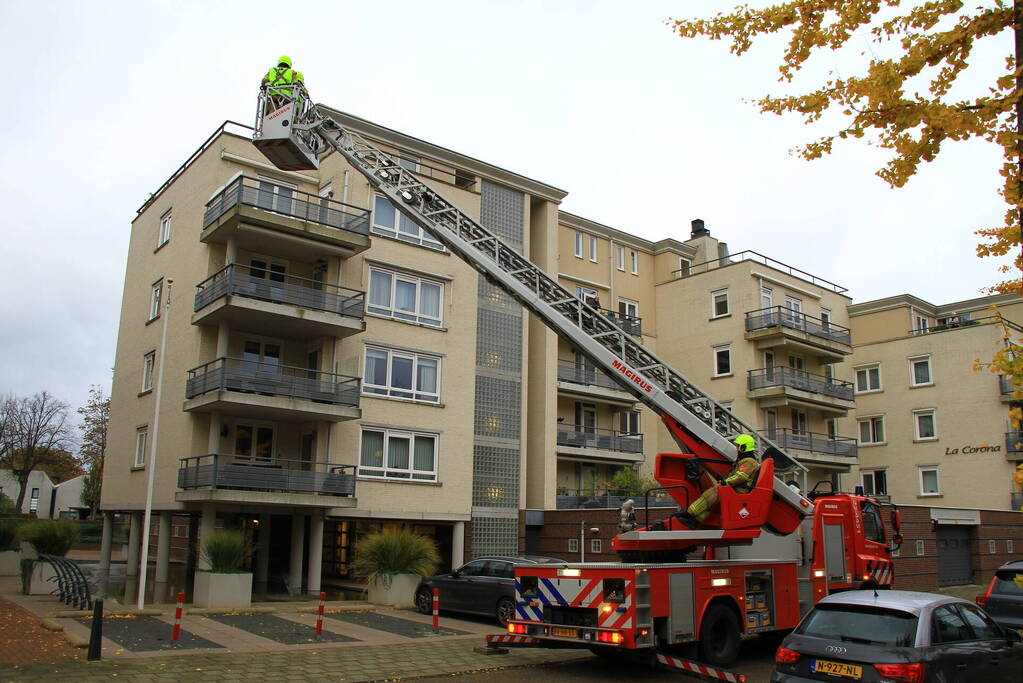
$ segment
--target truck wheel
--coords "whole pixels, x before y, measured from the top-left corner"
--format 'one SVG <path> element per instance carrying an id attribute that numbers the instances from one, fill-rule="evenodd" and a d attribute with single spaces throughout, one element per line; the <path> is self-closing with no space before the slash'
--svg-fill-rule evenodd
<path id="1" fill-rule="evenodd" d="M 732 665 L 737 660 L 740 647 L 740 625 L 732 609 L 721 603 L 710 606 L 705 614 L 701 626 L 699 648 L 702 661 L 716 666 L 727 667 Z"/>

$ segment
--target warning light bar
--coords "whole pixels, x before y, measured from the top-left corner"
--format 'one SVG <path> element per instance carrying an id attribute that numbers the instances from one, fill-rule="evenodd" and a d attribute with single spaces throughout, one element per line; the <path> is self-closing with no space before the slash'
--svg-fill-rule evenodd
<path id="1" fill-rule="evenodd" d="M 620 644 L 624 641 L 624 637 L 622 633 L 617 631 L 602 631 L 597 633 L 597 641 L 614 644 Z"/>
<path id="2" fill-rule="evenodd" d="M 527 634 L 527 626 L 524 624 L 509 623 L 507 628 L 510 634 Z"/>

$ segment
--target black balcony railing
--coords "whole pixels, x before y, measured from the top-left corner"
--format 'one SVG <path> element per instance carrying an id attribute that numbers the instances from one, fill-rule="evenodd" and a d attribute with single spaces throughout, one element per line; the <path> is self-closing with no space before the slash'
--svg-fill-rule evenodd
<path id="1" fill-rule="evenodd" d="M 557 441 L 558 445 L 609 450 L 628 453 L 643 453 L 643 435 L 589 427 L 581 425 L 574 425 L 558 424 Z"/>
<path id="2" fill-rule="evenodd" d="M 203 221 L 204 229 L 231 208 L 238 205 L 251 206 L 270 212 L 364 235 L 368 235 L 369 214 L 368 210 L 331 199 L 299 191 L 287 186 L 244 176 L 240 176 L 230 183 L 207 203 Z"/>
<path id="3" fill-rule="evenodd" d="M 620 508 L 624 500 L 633 499 L 637 508 L 642 508 L 645 502 L 650 507 L 672 507 L 676 505 L 675 500 L 663 492 L 658 495 L 652 495 L 644 499 L 643 494 L 635 495 L 620 490 L 595 488 L 585 489 L 574 489 L 558 488 L 556 498 L 556 509 L 583 509 Z"/>
<path id="4" fill-rule="evenodd" d="M 601 307 L 597 307 L 597 310 L 603 314 L 622 328 L 627 333 L 634 336 L 639 336 L 642 334 L 641 317 L 629 315 Z"/>
<path id="5" fill-rule="evenodd" d="M 691 265 L 672 272 L 672 278 L 677 279 L 700 274 L 710 270 L 746 261 L 759 263 L 797 278 L 804 280 L 820 287 L 841 293 L 848 290 L 844 287 L 751 250 L 747 250 L 708 261 Z"/>
<path id="6" fill-rule="evenodd" d="M 999 387 L 1001 395 L 1005 396 L 1009 396 L 1013 395 L 1015 391 L 1015 387 L 1013 386 L 1011 378 L 1003 376 L 999 376 Z"/>
<path id="7" fill-rule="evenodd" d="M 775 306 L 746 312 L 745 328 L 747 332 L 772 327 L 780 326 L 805 332 L 810 335 L 847 346 L 851 345 L 851 334 L 850 329 L 807 314 L 789 309 L 783 306 Z"/>
<path id="8" fill-rule="evenodd" d="M 234 295 L 276 303 L 289 304 L 334 313 L 347 317 L 364 318 L 365 293 L 360 290 L 352 289 L 308 279 L 237 264 L 229 264 L 197 285 L 193 311 L 198 311 L 213 301 L 229 295 Z"/>
<path id="9" fill-rule="evenodd" d="M 355 466 L 301 460 L 263 459 L 227 454 L 210 454 L 179 459 L 178 488 L 183 489 L 201 488 L 253 490 L 319 494 L 352 497 L 355 492 Z"/>
<path id="10" fill-rule="evenodd" d="M 1023 431 L 1010 431 L 1005 433 L 1006 453 L 1009 454 L 1023 454 Z"/>
<path id="11" fill-rule="evenodd" d="M 622 386 L 606 374 L 591 366 L 571 360 L 559 359 L 558 364 L 557 376 L 559 381 L 618 390 L 622 390 Z"/>
<path id="12" fill-rule="evenodd" d="M 856 458 L 858 453 L 858 443 L 855 438 L 845 437 L 832 437 L 826 434 L 807 432 L 798 432 L 784 428 L 762 429 L 760 432 L 783 449 L 799 450 L 829 455 Z"/>
<path id="13" fill-rule="evenodd" d="M 359 406 L 360 378 L 261 361 L 226 357 L 222 357 L 189 370 L 186 386 L 186 398 L 192 398 L 211 391 L 225 390 L 309 400 L 328 404 Z"/>
<path id="14" fill-rule="evenodd" d="M 751 391 L 764 388 L 782 386 L 825 395 L 844 400 L 853 401 L 854 389 L 852 382 L 836 379 L 784 366 L 775 366 L 767 368 L 761 368 L 748 371 L 748 387 Z"/>

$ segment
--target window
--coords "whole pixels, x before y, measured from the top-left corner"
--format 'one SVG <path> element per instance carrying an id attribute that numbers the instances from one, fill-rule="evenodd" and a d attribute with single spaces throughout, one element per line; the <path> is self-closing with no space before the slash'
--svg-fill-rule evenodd
<path id="1" fill-rule="evenodd" d="M 376 195 L 372 219 L 372 226 L 371 231 L 375 234 L 415 244 L 440 251 L 445 250 L 442 244 L 420 228 L 414 221 L 397 211 L 391 202 L 385 197 L 381 195 Z"/>
<path id="2" fill-rule="evenodd" d="M 991 538 L 988 542 L 988 550 L 989 554 L 997 554 L 997 541 Z"/>
<path id="3" fill-rule="evenodd" d="M 597 238 L 590 235 L 589 240 L 589 260 L 592 262 L 597 262 Z"/>
<path id="4" fill-rule="evenodd" d="M 712 317 L 721 317 L 729 314 L 729 309 L 728 290 L 718 290 L 711 293 L 712 295 Z"/>
<path id="5" fill-rule="evenodd" d="M 771 287 L 761 286 L 761 309 L 770 309 L 773 305 L 773 291 Z"/>
<path id="6" fill-rule="evenodd" d="M 619 245 L 616 249 L 616 266 L 619 271 L 625 271 L 625 248 Z"/>
<path id="7" fill-rule="evenodd" d="M 830 325 L 831 319 L 831 313 L 830 309 L 822 308 L 820 316 L 821 324 L 824 329 L 828 329 Z"/>
<path id="8" fill-rule="evenodd" d="M 294 203 L 297 186 L 283 183 L 275 179 L 261 176 L 259 180 L 259 188 L 257 198 L 257 206 L 263 209 L 289 215 L 295 215 Z"/>
<path id="9" fill-rule="evenodd" d="M 30 493 L 30 504 L 29 509 L 31 513 L 37 511 L 40 491 L 39 488 L 33 488 Z"/>
<path id="10" fill-rule="evenodd" d="M 619 413 L 620 433 L 628 435 L 637 435 L 641 433 L 640 428 L 640 417 L 641 413 L 638 411 L 622 411 Z"/>
<path id="11" fill-rule="evenodd" d="M 927 332 L 929 328 L 929 318 L 922 316 L 915 316 L 915 331 L 919 334 L 923 334 Z"/>
<path id="12" fill-rule="evenodd" d="M 793 435 L 797 435 L 806 436 L 808 432 L 807 429 L 807 413 L 801 410 L 791 409 L 791 422 Z"/>
<path id="13" fill-rule="evenodd" d="M 930 362 L 930 356 L 911 358 L 910 361 L 911 386 L 921 386 L 933 384 Z"/>
<path id="14" fill-rule="evenodd" d="M 151 391 L 153 387 L 153 379 L 155 363 L 155 351 L 152 351 L 144 355 L 143 369 L 142 374 L 142 385 L 141 392 Z"/>
<path id="15" fill-rule="evenodd" d="M 856 393 L 863 393 L 877 391 L 881 391 L 880 372 L 879 364 L 856 369 Z"/>
<path id="16" fill-rule="evenodd" d="M 620 315 L 627 318 L 639 318 L 638 307 L 638 303 L 630 300 L 620 298 L 618 307 Z"/>
<path id="17" fill-rule="evenodd" d="M 638 272 L 638 255 L 636 251 L 630 251 L 631 267 L 631 273 L 637 276 Z"/>
<path id="18" fill-rule="evenodd" d="M 692 260 L 680 257 L 679 260 L 679 272 L 680 276 L 687 276 L 691 274 Z"/>
<path id="19" fill-rule="evenodd" d="M 1014 539 L 1006 539 L 1006 553 L 1010 555 L 1014 553 Z"/>
<path id="20" fill-rule="evenodd" d="M 864 492 L 866 496 L 881 495 L 887 495 L 888 491 L 887 492 L 886 470 L 874 470 L 872 471 L 866 471 L 862 472 L 862 479 Z"/>
<path id="21" fill-rule="evenodd" d="M 145 463 L 146 449 L 147 445 L 148 431 L 148 427 L 138 428 L 136 434 L 136 446 L 134 464 L 134 468 L 143 467 Z"/>
<path id="22" fill-rule="evenodd" d="M 602 539 L 591 539 L 591 547 L 590 549 L 591 553 L 602 553 Z"/>
<path id="23" fill-rule="evenodd" d="M 919 468 L 920 488 L 920 495 L 926 496 L 931 495 L 940 495 L 940 488 L 938 466 L 925 466 Z"/>
<path id="24" fill-rule="evenodd" d="M 437 481 L 437 438 L 435 434 L 389 430 L 363 429 L 361 435 L 361 442 L 359 476 L 420 481 Z"/>
<path id="25" fill-rule="evenodd" d="M 579 538 L 568 538 L 568 552 L 575 553 L 579 552 Z"/>
<path id="26" fill-rule="evenodd" d="M 714 347 L 713 351 L 714 369 L 714 376 L 723 376 L 731 374 L 730 351 L 730 345 L 722 345 L 724 346 Z"/>
<path id="27" fill-rule="evenodd" d="M 575 289 L 576 296 L 585 303 L 598 308 L 600 307 L 598 295 L 595 289 L 577 285 Z"/>
<path id="28" fill-rule="evenodd" d="M 582 233 L 576 232 L 574 234 L 574 255 L 578 258 L 583 258 L 583 237 Z"/>
<path id="29" fill-rule="evenodd" d="M 153 285 L 152 284 L 149 314 L 147 321 L 151 321 L 159 317 L 161 309 L 162 293 L 162 287 L 163 281 L 161 280 Z"/>
<path id="30" fill-rule="evenodd" d="M 275 449 L 275 429 L 271 424 L 237 423 L 235 427 L 235 437 L 234 454 L 238 460 L 245 459 L 258 462 L 271 462 Z"/>
<path id="31" fill-rule="evenodd" d="M 158 248 L 162 246 L 168 242 L 170 238 L 172 219 L 171 212 L 169 211 L 161 217 L 158 234 Z"/>
<path id="32" fill-rule="evenodd" d="M 933 409 L 913 411 L 916 434 L 916 440 L 932 440 L 936 439 L 935 413 Z"/>
<path id="33" fill-rule="evenodd" d="M 916 551 L 916 556 L 923 556 L 925 553 L 925 544 L 924 540 L 919 539 L 915 541 Z"/>
<path id="34" fill-rule="evenodd" d="M 885 442 L 884 423 L 884 416 L 875 416 L 867 418 L 858 421 L 859 437 L 859 444 L 864 445 L 880 444 Z"/>
<path id="35" fill-rule="evenodd" d="M 959 603 L 957 606 L 960 612 L 973 631 L 975 638 L 982 640 L 1000 640 L 1006 637 L 1001 627 L 996 624 L 986 613 L 979 609 L 975 605 Z"/>
<path id="36" fill-rule="evenodd" d="M 276 375 L 279 371 L 281 355 L 281 344 L 256 340 L 244 340 L 241 367 L 242 372 L 250 374 L 258 374 L 262 376 L 268 376 Z"/>
<path id="37" fill-rule="evenodd" d="M 413 276 L 372 268 L 369 277 L 369 300 L 368 311 L 373 314 L 405 321 L 440 327 L 442 323 L 442 307 L 443 285 Z"/>
<path id="38" fill-rule="evenodd" d="M 795 313 L 799 313 L 802 312 L 802 300 L 798 298 L 790 296 L 786 296 L 786 308 Z"/>
<path id="39" fill-rule="evenodd" d="M 963 618 L 956 610 L 954 605 L 945 605 L 934 609 L 933 616 L 934 627 L 932 638 L 935 643 L 949 643 L 973 640 L 973 635 L 969 627 Z"/>
<path id="40" fill-rule="evenodd" d="M 425 402 L 439 403 L 439 358 L 413 353 L 373 347 L 366 347 L 363 389 L 364 394 L 379 395 Z"/>
<path id="41" fill-rule="evenodd" d="M 861 503 L 861 514 L 865 539 L 871 541 L 879 543 L 886 543 L 884 528 L 878 506 L 870 502 L 865 501 Z"/>

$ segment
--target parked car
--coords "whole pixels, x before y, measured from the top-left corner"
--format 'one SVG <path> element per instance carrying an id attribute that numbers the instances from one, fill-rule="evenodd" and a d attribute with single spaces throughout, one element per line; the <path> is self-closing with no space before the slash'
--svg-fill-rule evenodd
<path id="1" fill-rule="evenodd" d="M 432 613 L 432 588 L 439 588 L 439 603 L 441 610 L 495 616 L 502 627 L 515 616 L 515 592 L 514 567 L 518 564 L 563 563 L 562 560 L 537 556 L 495 556 L 480 558 L 469 562 L 452 572 L 438 575 L 422 580 L 416 590 L 415 600 L 418 610 L 426 615 Z"/>
<path id="2" fill-rule="evenodd" d="M 985 682 L 1023 681 L 1023 639 L 1018 632 L 1001 628 L 982 608 L 967 600 L 935 594 L 889 590 L 861 590 L 833 594 L 821 600 L 783 640 L 775 655 L 775 667 L 771 680 L 778 683 L 821 681 L 860 681 L 867 683 Z"/>
<path id="3" fill-rule="evenodd" d="M 983 607 L 995 622 L 1006 628 L 1015 629 L 1023 635 L 1023 560 L 1006 562 L 997 570 L 990 584 L 986 593 L 977 597 L 976 602 Z"/>

